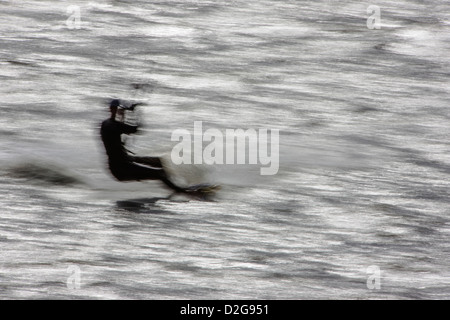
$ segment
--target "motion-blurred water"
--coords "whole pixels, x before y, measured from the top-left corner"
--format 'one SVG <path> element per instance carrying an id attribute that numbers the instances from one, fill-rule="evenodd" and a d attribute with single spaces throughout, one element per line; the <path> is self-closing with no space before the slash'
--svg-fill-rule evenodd
<path id="1" fill-rule="evenodd" d="M 5 299 L 40 298 L 146 299 L 449 299 L 450 116 L 449 107 L 450 4 L 445 1 L 248 1 L 55 1 L 0 1 L 0 158 L 1 164 L 0 259 L 0 298 Z M 171 132 L 178 128 L 192 130 L 194 121 L 203 121 L 205 128 L 264 128 L 280 130 L 280 170 L 276 176 L 259 176 L 259 166 L 223 166 L 196 168 L 210 173 L 210 178 L 224 187 L 210 202 L 174 196 L 158 182 L 117 183 L 109 174 L 98 132 L 100 122 L 108 117 L 107 100 L 115 97 L 148 103 L 140 109 L 144 125 L 140 135 L 128 138 L 128 146 L 139 155 L 162 155 L 171 152 Z M 368 7 L 379 6 L 381 14 L 381 29 L 368 29 Z"/>

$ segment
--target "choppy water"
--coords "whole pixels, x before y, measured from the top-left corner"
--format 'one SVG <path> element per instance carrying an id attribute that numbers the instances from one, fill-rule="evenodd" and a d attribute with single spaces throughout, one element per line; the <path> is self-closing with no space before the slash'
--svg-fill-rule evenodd
<path id="1" fill-rule="evenodd" d="M 443 1 L 286 1 L 17 1 L 0 1 L 0 159 L 1 163 L 0 202 L 0 298 L 5 299 L 30 298 L 149 299 L 449 299 L 450 116 L 449 107 L 450 5 Z M 98 136 L 99 123 L 108 116 L 105 103 L 112 97 L 140 100 L 150 104 L 141 110 L 146 125 L 141 134 L 128 141 L 133 150 L 142 155 L 170 153 L 172 131 L 179 128 L 192 129 L 195 120 L 210 128 L 271 128 L 280 130 L 280 170 L 276 176 L 259 176 L 259 166 L 222 166 L 208 169 L 224 189 L 210 202 L 181 197 L 174 197 L 157 182 L 120 183 L 113 180 L 105 168 L 105 158 Z M 378 5 L 381 11 L 381 30 L 367 28 L 368 5 Z M 70 29 L 74 20 L 68 20 L 73 5 L 80 9 L 81 28 Z M 131 84 L 142 84 L 142 89 L 134 90 Z M 374 278 L 379 287 L 369 288 Z"/>

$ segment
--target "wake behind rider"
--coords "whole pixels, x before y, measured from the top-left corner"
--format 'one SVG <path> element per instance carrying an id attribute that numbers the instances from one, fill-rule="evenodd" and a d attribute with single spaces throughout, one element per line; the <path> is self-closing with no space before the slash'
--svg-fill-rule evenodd
<path id="1" fill-rule="evenodd" d="M 120 181 L 160 180 L 173 190 L 180 192 L 186 191 L 184 189 L 173 184 L 168 178 L 159 158 L 157 157 L 137 157 L 132 155 L 127 151 L 121 138 L 121 134 L 132 134 L 136 133 L 138 129 L 138 125 L 131 125 L 124 123 L 124 113 L 127 108 L 122 105 L 120 100 L 115 99 L 110 102 L 110 110 L 111 114 L 110 118 L 102 122 L 100 133 L 108 158 L 109 169 L 114 177 Z"/>

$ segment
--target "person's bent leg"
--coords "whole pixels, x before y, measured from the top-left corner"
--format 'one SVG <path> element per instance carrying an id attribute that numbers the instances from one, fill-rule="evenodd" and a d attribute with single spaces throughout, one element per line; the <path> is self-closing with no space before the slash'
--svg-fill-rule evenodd
<path id="1" fill-rule="evenodd" d="M 161 160 L 159 157 L 133 157 L 133 161 L 137 163 L 147 165 L 152 167 L 161 168 L 163 167 Z"/>
<path id="2" fill-rule="evenodd" d="M 163 168 L 152 168 L 142 165 L 134 163 L 131 168 L 127 168 L 130 170 L 129 173 L 135 176 L 135 180 L 158 180 L 162 181 L 165 185 L 174 190 L 178 192 L 184 192 L 185 189 L 176 185 L 171 181 L 168 178 L 167 174 Z"/>

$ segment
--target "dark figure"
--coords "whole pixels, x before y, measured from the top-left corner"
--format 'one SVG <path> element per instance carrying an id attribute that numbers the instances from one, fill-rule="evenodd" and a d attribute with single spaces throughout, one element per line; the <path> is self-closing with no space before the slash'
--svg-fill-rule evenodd
<path id="1" fill-rule="evenodd" d="M 138 126 L 130 125 L 123 123 L 124 113 L 124 107 L 121 106 L 120 100 L 115 99 L 111 101 L 110 106 L 111 117 L 103 122 L 101 126 L 101 137 L 107 153 L 108 157 L 109 168 L 113 176 L 120 181 L 160 180 L 173 190 L 180 192 L 186 191 L 184 189 L 173 184 L 167 177 L 166 173 L 163 168 L 161 161 L 158 157 L 137 157 L 129 154 L 124 145 L 121 138 L 121 134 L 132 134 L 137 132 Z M 118 117 L 120 121 L 116 120 Z"/>

